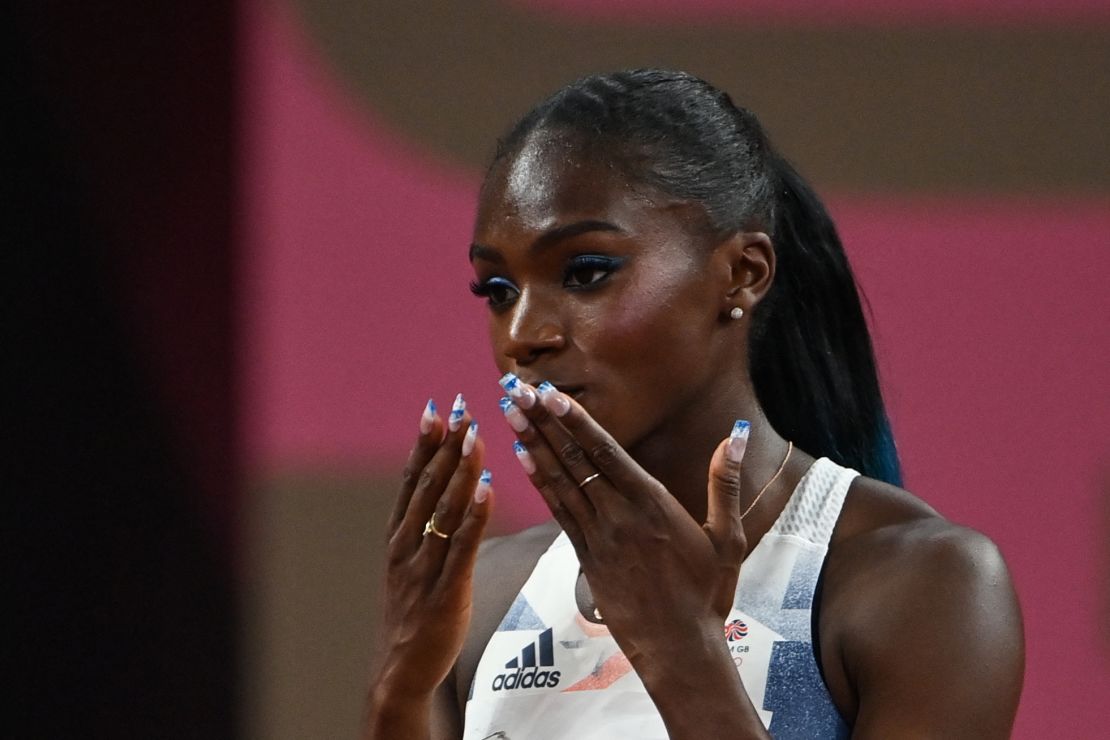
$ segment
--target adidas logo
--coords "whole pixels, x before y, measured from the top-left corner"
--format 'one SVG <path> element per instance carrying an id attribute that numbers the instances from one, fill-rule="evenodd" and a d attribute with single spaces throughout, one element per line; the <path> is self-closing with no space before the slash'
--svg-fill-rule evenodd
<path id="1" fill-rule="evenodd" d="M 495 691 L 534 688 L 550 688 L 558 685 L 560 678 L 560 671 L 546 669 L 554 667 L 553 632 L 552 628 L 548 628 L 538 636 L 535 642 L 530 643 L 523 648 L 519 657 L 515 657 L 505 664 L 506 671 L 494 677 L 491 688 Z"/>

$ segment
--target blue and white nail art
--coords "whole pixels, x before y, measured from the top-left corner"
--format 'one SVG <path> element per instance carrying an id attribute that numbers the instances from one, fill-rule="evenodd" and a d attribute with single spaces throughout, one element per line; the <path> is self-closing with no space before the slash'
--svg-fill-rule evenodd
<path id="1" fill-rule="evenodd" d="M 726 452 L 728 459 L 738 464 L 742 459 L 744 455 L 750 432 L 750 423 L 745 420 L 736 420 L 730 434 L 728 446 Z"/>
<path id="2" fill-rule="evenodd" d="M 478 421 L 472 421 L 462 442 L 461 453 L 462 457 L 467 457 L 473 452 L 478 432 Z"/>
<path id="3" fill-rule="evenodd" d="M 509 372 L 504 375 L 498 382 L 515 403 L 522 408 L 531 408 L 535 401 L 535 395 L 531 389 L 525 384 L 513 373 Z"/>
<path id="4" fill-rule="evenodd" d="M 491 489 L 492 475 L 491 471 L 487 469 L 482 469 L 474 494 L 474 501 L 479 504 L 483 503 L 489 495 Z"/>
<path id="5" fill-rule="evenodd" d="M 562 394 L 557 392 L 556 387 L 548 381 L 544 381 L 537 387 L 537 391 L 543 399 L 543 405 L 557 417 L 563 417 L 570 409 L 570 404 L 566 397 Z"/>
<path id="6" fill-rule="evenodd" d="M 421 434 L 426 434 L 431 431 L 436 415 L 436 405 L 433 399 L 429 399 L 425 407 L 420 420 L 419 426 Z"/>
<path id="7" fill-rule="evenodd" d="M 534 461 L 525 446 L 518 440 L 514 440 L 513 447 L 514 453 L 525 472 L 530 475 L 535 472 L 536 468 Z"/>
<path id="8" fill-rule="evenodd" d="M 456 431 L 460 425 L 466 409 L 466 403 L 461 392 L 456 397 L 451 410 L 448 421 L 448 426 L 451 431 Z"/>
<path id="9" fill-rule="evenodd" d="M 527 418 L 519 408 L 508 397 L 504 397 L 498 401 L 507 421 L 512 429 L 519 434 L 528 428 L 529 423 Z"/>

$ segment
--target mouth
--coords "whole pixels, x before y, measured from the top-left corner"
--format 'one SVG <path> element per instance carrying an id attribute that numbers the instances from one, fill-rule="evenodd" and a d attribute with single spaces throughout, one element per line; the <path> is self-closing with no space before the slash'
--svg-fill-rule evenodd
<path id="1" fill-rule="evenodd" d="M 563 383 L 547 380 L 561 392 L 573 398 L 577 401 L 584 394 L 586 390 L 584 386 L 570 383 Z M 522 379 L 522 380 L 535 388 L 544 380 Z"/>
<path id="2" fill-rule="evenodd" d="M 573 398 L 577 401 L 579 401 L 581 397 L 585 392 L 585 389 L 581 386 L 559 386 L 555 386 L 560 389 L 563 393 Z"/>

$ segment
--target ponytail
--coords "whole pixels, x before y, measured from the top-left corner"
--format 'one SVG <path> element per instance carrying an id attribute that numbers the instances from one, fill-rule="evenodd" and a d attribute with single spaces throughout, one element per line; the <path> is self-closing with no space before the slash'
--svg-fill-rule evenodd
<path id="1" fill-rule="evenodd" d="M 750 367 L 757 396 L 774 428 L 806 451 L 856 469 L 863 474 L 899 486 L 902 482 L 900 464 L 880 391 L 872 345 L 853 275 L 834 225 L 821 202 L 789 163 L 775 155 L 769 163 L 777 188 L 771 236 L 775 246 L 777 265 L 772 288 L 753 312 L 753 330 L 750 341 Z"/>

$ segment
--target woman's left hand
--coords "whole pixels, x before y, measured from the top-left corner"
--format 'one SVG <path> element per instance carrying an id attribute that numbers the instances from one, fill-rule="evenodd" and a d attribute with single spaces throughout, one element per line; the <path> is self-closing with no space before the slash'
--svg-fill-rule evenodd
<path id="1" fill-rule="evenodd" d="M 713 641 L 723 647 L 722 625 L 732 606 L 741 563 L 748 549 L 739 507 L 740 467 L 747 439 L 745 432 L 722 440 L 714 452 L 708 471 L 707 520 L 698 524 L 660 482 L 652 477 L 574 400 L 545 383 L 536 390 L 518 381 L 510 384 L 515 404 L 506 409 L 507 418 L 527 452 L 523 467 L 574 546 L 603 620 L 638 673 L 645 654 L 655 665 L 692 649 L 684 640 Z"/>

